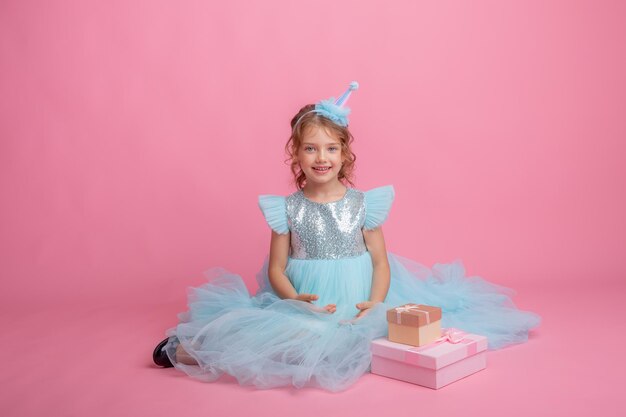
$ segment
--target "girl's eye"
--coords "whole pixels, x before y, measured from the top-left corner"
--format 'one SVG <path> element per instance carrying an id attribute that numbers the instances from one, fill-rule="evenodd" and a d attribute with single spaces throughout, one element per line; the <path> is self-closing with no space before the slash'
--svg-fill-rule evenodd
<path id="1" fill-rule="evenodd" d="M 338 147 L 334 147 L 335 146 L 327 148 L 330 150 L 328 151 L 334 152 L 338 150 Z"/>
<path id="2" fill-rule="evenodd" d="M 314 150 L 315 149 L 311 146 L 306 146 L 305 149 L 305 151 L 309 152 Z"/>

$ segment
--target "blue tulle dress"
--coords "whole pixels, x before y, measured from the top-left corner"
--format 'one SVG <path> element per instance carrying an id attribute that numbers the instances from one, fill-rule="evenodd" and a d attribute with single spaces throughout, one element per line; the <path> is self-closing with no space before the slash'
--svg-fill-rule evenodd
<path id="1" fill-rule="evenodd" d="M 267 259 L 257 277 L 260 289 L 251 297 L 240 276 L 216 267 L 205 272 L 208 283 L 188 290 L 188 311 L 179 314 L 179 324 L 167 331 L 168 341 L 164 349 L 176 368 L 202 381 L 214 381 L 224 373 L 234 376 L 240 384 L 266 388 L 292 385 L 298 388 L 308 386 L 334 391 L 345 390 L 370 368 L 370 340 L 387 335 L 386 309 L 410 302 L 442 307 L 442 327 L 454 327 L 488 337 L 490 350 L 526 341 L 530 330 L 541 322 L 539 315 L 517 309 L 511 299 L 512 290 L 490 283 L 479 277 L 466 277 L 462 263 L 437 264 L 432 269 L 388 252 L 391 274 L 390 288 L 384 303 L 377 304 L 359 319 L 353 319 L 358 312 L 356 304 L 369 299 L 373 269 L 371 257 L 364 242 L 362 230 L 374 229 L 385 222 L 395 194 L 391 185 L 364 192 L 349 187 L 343 199 L 328 203 L 310 202 L 300 190 L 286 197 L 266 195 L 259 197 L 259 205 L 271 229 L 280 234 L 290 233 L 291 246 L 285 273 L 298 293 L 318 294 L 319 298 L 314 304 L 278 298 L 269 283 Z M 177 362 L 175 352 L 179 343 L 199 364 L 189 365 Z M 335 313 L 323 312 L 321 307 L 331 303 L 338 305 Z"/>

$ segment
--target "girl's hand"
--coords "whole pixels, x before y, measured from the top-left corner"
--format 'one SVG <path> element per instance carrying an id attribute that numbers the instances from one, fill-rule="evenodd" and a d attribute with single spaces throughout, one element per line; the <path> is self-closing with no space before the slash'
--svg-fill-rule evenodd
<path id="1" fill-rule="evenodd" d="M 314 294 L 310 294 L 302 293 L 304 294 L 299 294 L 294 298 L 297 300 L 306 302 L 310 303 L 318 299 L 318 296 Z"/>
<path id="2" fill-rule="evenodd" d="M 329 304 L 323 307 L 319 307 L 312 304 L 309 308 L 314 311 L 322 313 L 327 313 L 331 314 L 335 312 L 336 310 L 336 305 L 334 304 Z"/>
<path id="3" fill-rule="evenodd" d="M 315 311 L 333 314 L 336 310 L 336 304 L 329 304 L 323 307 L 311 306 L 311 309 Z M 297 300 L 306 302 L 310 304 L 319 298 L 316 294 L 306 294 L 298 294 L 295 299 Z"/>
<path id="4" fill-rule="evenodd" d="M 323 309 L 329 313 L 333 314 L 336 310 L 336 305 L 334 304 L 329 304 L 323 307 Z"/>
<path id="5" fill-rule="evenodd" d="M 362 317 L 368 313 L 369 309 L 375 305 L 377 303 L 370 301 L 366 301 L 356 304 L 356 307 L 361 311 L 354 317 L 357 319 Z"/>
<path id="6" fill-rule="evenodd" d="M 336 310 L 336 305 L 334 304 L 329 304 L 323 307 L 319 307 L 312 304 L 309 308 L 314 311 L 322 313 L 327 313 L 331 314 L 335 312 Z"/>

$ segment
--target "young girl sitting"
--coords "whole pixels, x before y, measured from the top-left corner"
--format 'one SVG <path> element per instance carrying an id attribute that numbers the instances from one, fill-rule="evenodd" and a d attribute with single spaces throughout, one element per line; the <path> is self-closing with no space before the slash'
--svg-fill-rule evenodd
<path id="1" fill-rule="evenodd" d="M 526 341 L 529 330 L 539 324 L 540 318 L 534 313 L 518 310 L 509 297 L 510 290 L 476 277 L 466 278 L 461 263 L 438 264 L 432 269 L 386 251 L 381 226 L 387 218 L 394 196 L 393 186 L 385 186 L 363 192 L 353 188 L 352 177 L 355 156 L 350 147 L 353 139 L 348 127 L 346 100 L 358 86 L 354 81 L 337 101 L 333 98 L 303 107 L 291 120 L 292 133 L 286 146 L 298 191 L 286 196 L 263 195 L 259 197 L 259 205 L 272 231 L 269 258 L 258 275 L 259 291 L 251 298 L 241 277 L 216 267 L 206 272 L 208 283 L 189 291 L 188 311 L 179 315 L 180 323 L 167 331 L 167 337 L 154 349 L 153 360 L 160 366 L 176 368 L 204 381 L 214 381 L 224 373 L 232 375 L 242 384 L 265 388 L 287 385 L 320 387 L 332 391 L 340 391 L 354 383 L 371 366 L 370 340 L 387 334 L 386 310 L 410 302 L 442 307 L 442 325 L 488 336 L 490 349 Z"/>

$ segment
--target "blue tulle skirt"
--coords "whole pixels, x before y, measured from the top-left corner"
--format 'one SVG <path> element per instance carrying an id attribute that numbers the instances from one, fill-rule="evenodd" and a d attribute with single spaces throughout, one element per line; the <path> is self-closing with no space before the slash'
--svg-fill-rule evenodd
<path id="1" fill-rule="evenodd" d="M 219 268 L 206 271 L 207 284 L 188 289 L 188 311 L 179 314 L 179 325 L 166 331 L 169 339 L 165 349 L 175 367 L 193 377 L 206 381 L 214 381 L 224 373 L 234 376 L 240 384 L 266 388 L 290 385 L 297 387 L 311 386 L 333 391 L 345 390 L 370 368 L 370 340 L 387 335 L 386 309 L 410 302 L 442 307 L 442 327 L 454 327 L 488 337 L 490 350 L 512 344 L 526 342 L 529 330 L 539 325 L 540 318 L 537 314 L 517 309 L 511 299 L 513 290 L 490 283 L 479 277 L 466 277 L 462 263 L 438 264 L 431 269 L 408 259 L 389 253 L 391 280 L 387 298 L 358 319 L 356 304 L 368 300 L 372 281 L 372 261 L 368 251 L 358 257 L 335 260 L 313 260 L 289 259 L 286 272 L 298 293 L 318 294 L 319 299 L 314 303 L 280 299 L 272 290 L 267 276 L 267 260 L 257 276 L 259 291 L 251 297 L 241 277 Z M 176 361 L 176 349 L 179 344 L 199 365 L 189 365 Z M 331 315 L 320 308 L 331 303 L 336 304 L 337 310 Z"/>

